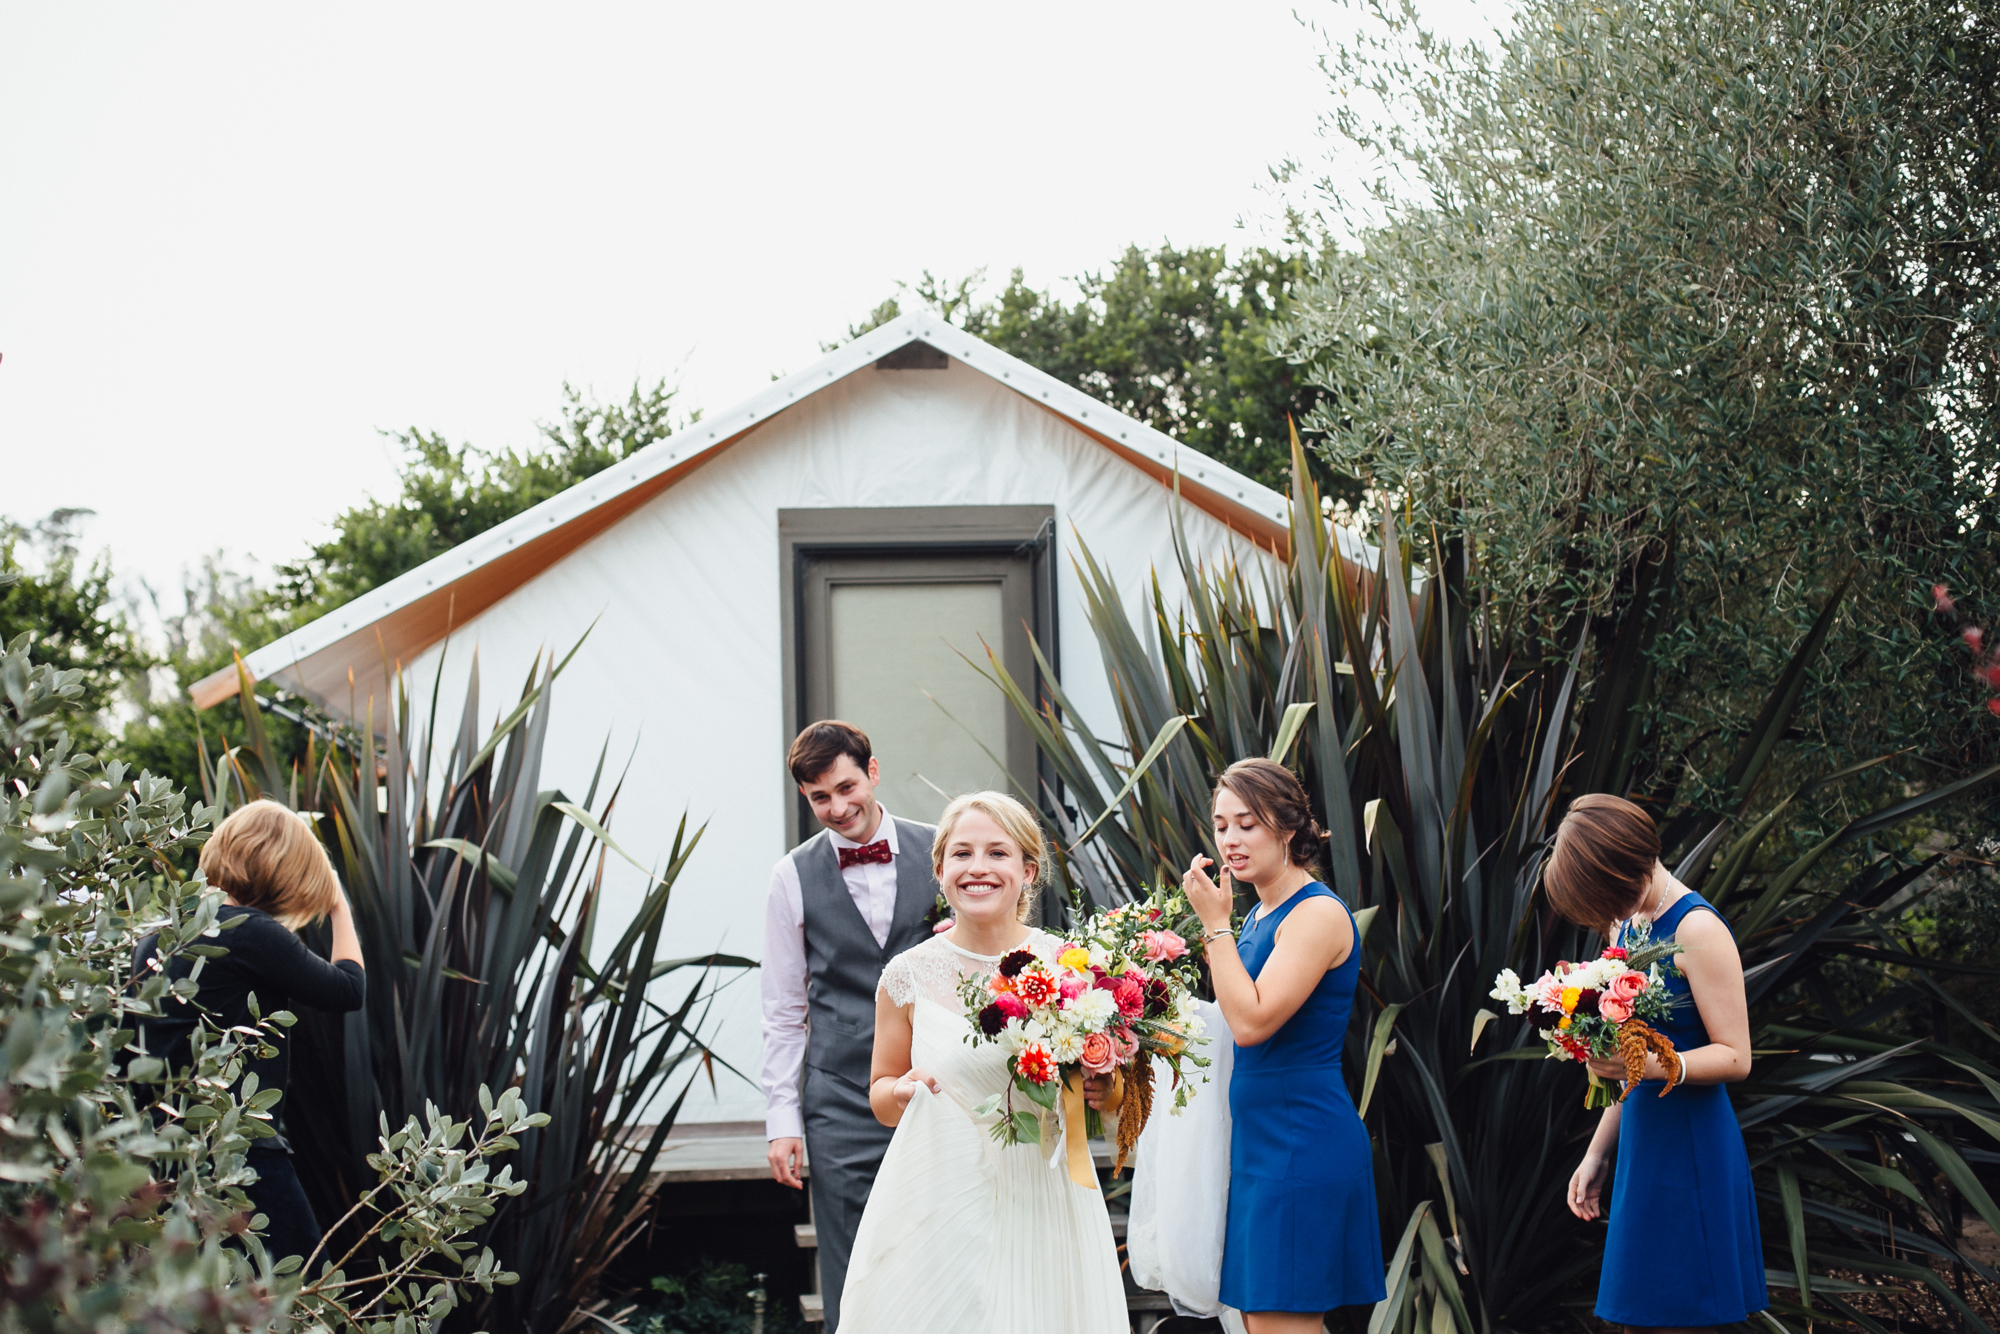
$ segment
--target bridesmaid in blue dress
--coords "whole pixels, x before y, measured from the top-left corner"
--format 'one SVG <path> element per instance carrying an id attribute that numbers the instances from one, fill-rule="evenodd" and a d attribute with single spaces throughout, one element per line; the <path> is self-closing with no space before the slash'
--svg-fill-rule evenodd
<path id="1" fill-rule="evenodd" d="M 1269 760 L 1248 760 L 1229 767 L 1216 786 L 1213 804 L 1215 842 L 1224 864 L 1220 886 L 1205 873 L 1209 858 L 1195 857 L 1183 881 L 1191 905 L 1202 920 L 1217 1000 L 1237 1045 L 1229 1096 L 1233 1121 L 1228 1204 L 1219 1298 L 1244 1313 L 1249 1334 L 1319 1334 L 1324 1313 L 1337 1306 L 1378 1302 L 1386 1295 L 1370 1142 L 1345 1085 L 1341 1056 L 1361 964 L 1352 917 L 1337 897 L 1313 875 L 1324 837 L 1312 819 L 1303 789 L 1289 770 Z M 1231 934 L 1232 880 L 1253 886 L 1259 899 L 1237 938 Z"/>
<path id="2" fill-rule="evenodd" d="M 1607 1107 L 1569 1187 L 1568 1206 L 1581 1219 L 1600 1217 L 1603 1182 L 1615 1152 L 1610 1217 L 1595 1314 L 1633 1329 L 1695 1330 L 1744 1320 L 1768 1305 L 1756 1205 L 1745 1144 L 1725 1086 L 1748 1076 L 1751 1052 L 1742 966 L 1730 928 L 1711 904 L 1663 869 L 1655 824 L 1641 808 L 1614 796 L 1578 797 L 1559 828 L 1543 881 L 1553 907 L 1576 924 L 1593 927 L 1621 946 L 1633 918 L 1651 921 L 1653 939 L 1674 938 L 1684 947 L 1667 982 L 1677 1001 L 1668 1021 L 1654 1025 L 1671 1041 L 1684 1064 L 1683 1082 L 1662 1098 L 1665 1072 L 1649 1053 L 1644 1078 L 1622 1103 Z M 1623 1080 L 1622 1063 L 1596 1060 L 1589 1065 L 1602 1079 Z"/>

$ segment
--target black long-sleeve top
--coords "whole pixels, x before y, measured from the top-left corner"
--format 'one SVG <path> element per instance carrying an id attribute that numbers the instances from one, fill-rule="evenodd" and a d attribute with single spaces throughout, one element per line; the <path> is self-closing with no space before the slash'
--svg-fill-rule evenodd
<path id="1" fill-rule="evenodd" d="M 312 952 L 300 937 L 259 908 L 226 905 L 219 916 L 225 921 L 242 913 L 246 920 L 201 943 L 218 945 L 230 951 L 224 957 L 209 958 L 198 980 L 198 993 L 191 1004 L 169 995 L 161 1001 L 165 1017 L 141 1021 L 147 1050 L 176 1070 L 192 1062 L 190 1036 L 204 1011 L 223 1027 L 252 1023 L 247 997 L 254 992 L 263 1016 L 300 1004 L 324 1011 L 343 1012 L 359 1009 L 366 999 L 365 971 L 354 961 L 329 962 Z M 281 1030 L 270 1039 L 276 1055 L 247 1061 L 246 1071 L 257 1074 L 259 1089 L 287 1088 L 290 1068 L 288 1034 Z M 149 933 L 134 949 L 135 974 L 139 976 L 157 947 L 157 936 Z M 189 975 L 195 958 L 182 953 L 166 965 L 166 975 L 175 980 Z M 276 1109 L 282 1118 L 283 1100 Z"/>

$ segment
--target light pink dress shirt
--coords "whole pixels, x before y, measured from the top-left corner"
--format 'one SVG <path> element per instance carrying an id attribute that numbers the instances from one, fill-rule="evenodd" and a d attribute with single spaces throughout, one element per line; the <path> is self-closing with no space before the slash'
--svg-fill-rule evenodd
<path id="1" fill-rule="evenodd" d="M 796 865 L 788 853 L 775 865 L 767 898 L 763 962 L 760 970 L 763 1048 L 760 1080 L 765 1094 L 767 1140 L 803 1136 L 798 1084 L 807 1044 L 807 1001 L 808 971 L 804 938 L 802 896 Z M 844 884 L 878 944 L 886 944 L 896 905 L 896 865 L 873 863 L 843 869 Z M 892 857 L 900 855 L 895 822 L 883 809 L 873 842 L 887 840 Z M 828 829 L 828 836 L 836 850 L 863 846 Z"/>

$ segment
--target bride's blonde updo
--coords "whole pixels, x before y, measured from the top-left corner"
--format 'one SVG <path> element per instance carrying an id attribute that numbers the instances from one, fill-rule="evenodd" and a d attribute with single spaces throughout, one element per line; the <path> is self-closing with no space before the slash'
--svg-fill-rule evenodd
<path id="1" fill-rule="evenodd" d="M 941 882 L 945 850 L 956 825 L 967 812 L 978 811 L 991 819 L 1018 848 L 1025 862 L 1032 867 L 1032 875 L 1024 878 L 1017 907 L 1017 921 L 1028 922 L 1040 886 L 1045 878 L 1048 859 L 1048 846 L 1037 817 L 1021 802 L 1009 795 L 995 791 L 980 791 L 959 796 L 949 804 L 939 819 L 931 851 L 934 877 Z"/>

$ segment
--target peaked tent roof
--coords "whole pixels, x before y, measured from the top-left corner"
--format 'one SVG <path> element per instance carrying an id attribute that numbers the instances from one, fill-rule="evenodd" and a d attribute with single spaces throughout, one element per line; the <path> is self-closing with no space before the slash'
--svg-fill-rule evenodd
<path id="1" fill-rule="evenodd" d="M 249 654 L 243 662 L 254 680 L 290 673 L 298 679 L 306 659 L 345 646 L 344 661 L 381 659 L 385 666 L 408 662 L 432 645 L 783 411 L 912 342 L 923 342 L 1014 390 L 1169 487 L 1178 478 L 1184 500 L 1265 547 L 1286 551 L 1288 498 L 928 313 L 892 320 L 730 408 L 656 443 Z M 189 688 L 194 703 L 204 710 L 238 691 L 234 666 L 207 676 Z M 1373 555 L 1363 539 L 1343 528 L 1337 530 L 1343 556 L 1369 564 Z"/>

